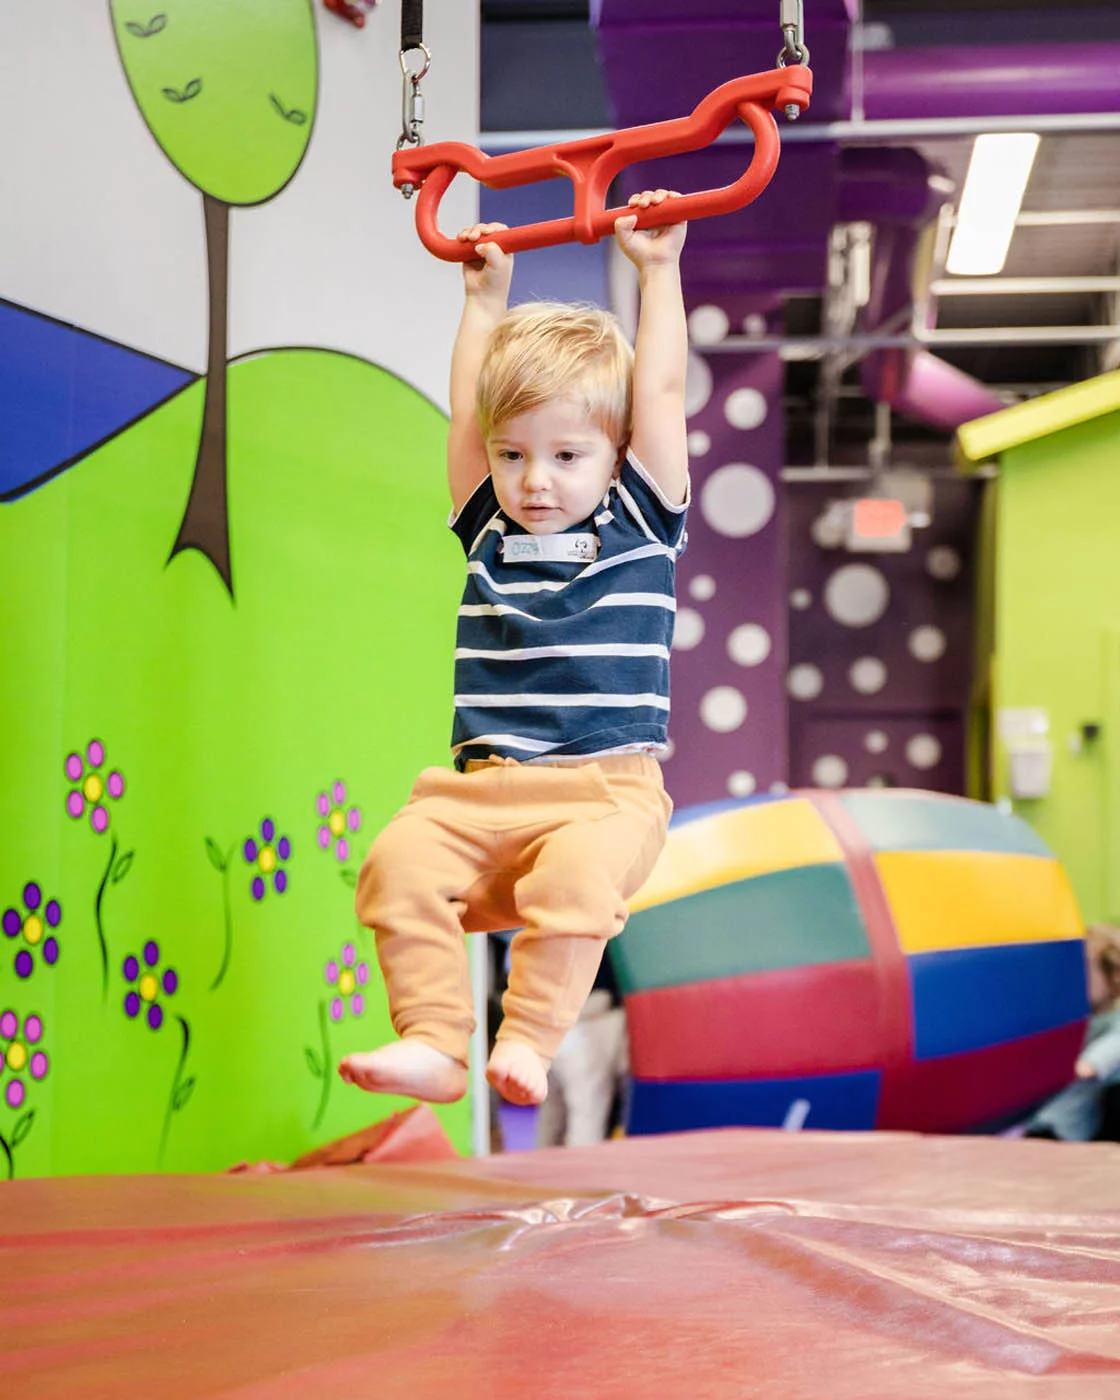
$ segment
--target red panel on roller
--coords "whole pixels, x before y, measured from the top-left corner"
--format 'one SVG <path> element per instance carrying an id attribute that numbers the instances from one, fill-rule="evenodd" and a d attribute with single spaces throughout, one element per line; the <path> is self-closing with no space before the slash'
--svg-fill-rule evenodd
<path id="1" fill-rule="evenodd" d="M 888 1129 L 903 1126 L 908 1130 L 935 1133 L 981 1126 L 999 1120 L 1024 1103 L 1024 1085 L 1037 1090 L 1039 1098 L 1047 1097 L 1072 1081 L 1074 1062 L 1083 1042 L 1085 1023 L 1079 1020 L 1068 1025 L 975 1051 L 914 1062 L 898 1075 L 884 1075 L 877 1128 Z"/>
<path id="2" fill-rule="evenodd" d="M 669 1079 L 751 1078 L 812 1073 L 820 1074 L 879 1066 L 883 1056 L 875 966 L 867 960 L 770 970 L 742 976 L 646 990 L 626 997 L 632 1073 L 642 1078 Z"/>

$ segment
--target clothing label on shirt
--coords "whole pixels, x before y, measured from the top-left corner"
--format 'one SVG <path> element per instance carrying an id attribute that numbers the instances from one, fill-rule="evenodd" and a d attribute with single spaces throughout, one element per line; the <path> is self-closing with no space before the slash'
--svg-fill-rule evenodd
<path id="1" fill-rule="evenodd" d="M 504 562 L 511 563 L 537 560 L 586 563 L 596 560 L 599 548 L 599 541 L 596 535 L 588 533 L 579 534 L 523 535 L 505 535 L 501 545 Z"/>

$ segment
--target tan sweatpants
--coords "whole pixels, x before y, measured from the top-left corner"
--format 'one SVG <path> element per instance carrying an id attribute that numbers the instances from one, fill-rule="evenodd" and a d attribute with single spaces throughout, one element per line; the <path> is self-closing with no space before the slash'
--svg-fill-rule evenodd
<path id="1" fill-rule="evenodd" d="M 474 1021 L 465 933 L 519 928 L 511 944 L 511 968 L 498 1038 L 520 1040 L 550 1060 L 589 994 L 607 940 L 624 928 L 627 900 L 645 882 L 664 844 L 671 807 L 656 759 L 646 754 L 624 754 L 590 760 L 524 764 L 495 757 L 462 773 L 434 767 L 421 772 L 408 802 L 376 838 L 360 871 L 356 899 L 357 917 L 374 931 L 394 1028 L 401 1037 L 415 1036 L 466 1065 Z"/>

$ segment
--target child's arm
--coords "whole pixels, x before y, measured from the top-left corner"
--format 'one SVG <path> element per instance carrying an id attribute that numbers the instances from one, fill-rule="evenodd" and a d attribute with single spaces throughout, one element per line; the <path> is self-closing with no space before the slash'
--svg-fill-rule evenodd
<path id="1" fill-rule="evenodd" d="M 514 259 L 493 243 L 478 240 L 507 226 L 498 223 L 479 224 L 460 231 L 459 239 L 476 244 L 479 259 L 464 263 L 464 305 L 451 359 L 450 398 L 451 419 L 448 440 L 447 469 L 453 509 L 457 514 L 489 471 L 485 445 L 477 424 L 476 407 L 477 381 L 489 335 L 506 311 Z"/>
<path id="2" fill-rule="evenodd" d="M 687 327 L 680 278 L 679 261 L 688 226 L 681 222 L 641 231 L 635 230 L 636 216 L 623 216 L 615 222 L 616 237 L 621 250 L 639 270 L 640 303 L 633 378 L 633 424 L 631 443 L 634 454 L 668 500 L 675 505 L 683 504 L 687 496 L 688 468 L 686 416 L 684 408 L 688 350 Z M 673 197 L 669 191 L 659 190 L 633 196 L 628 203 L 641 209 Z"/>

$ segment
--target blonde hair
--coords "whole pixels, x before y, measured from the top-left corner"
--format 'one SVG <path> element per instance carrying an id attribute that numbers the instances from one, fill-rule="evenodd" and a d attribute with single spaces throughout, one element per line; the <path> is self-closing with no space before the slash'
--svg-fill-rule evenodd
<path id="1" fill-rule="evenodd" d="M 591 420 L 619 447 L 628 441 L 631 428 L 631 387 L 633 352 L 613 314 L 591 305 L 537 302 L 516 306 L 503 317 L 490 336 L 480 370 L 477 391 L 478 424 L 485 440 L 502 424 L 562 397 L 582 401 Z"/>

